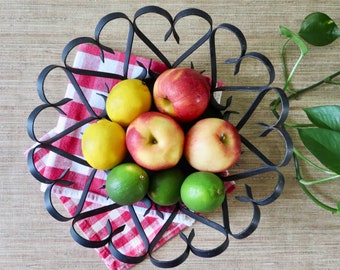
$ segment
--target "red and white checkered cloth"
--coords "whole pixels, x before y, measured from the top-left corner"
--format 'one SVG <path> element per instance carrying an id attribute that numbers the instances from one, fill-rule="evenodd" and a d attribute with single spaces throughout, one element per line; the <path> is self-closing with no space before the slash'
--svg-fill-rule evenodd
<path id="1" fill-rule="evenodd" d="M 65 170 L 69 169 L 64 178 L 75 182 L 71 187 L 55 186 L 52 191 L 59 199 L 70 214 L 74 214 L 83 189 L 90 172 L 89 168 L 73 162 L 45 149 L 38 149 L 34 156 L 35 164 L 40 173 L 49 179 L 57 179 Z M 114 244 L 124 255 L 135 256 L 145 253 L 143 243 L 133 223 L 127 207 L 121 208 L 78 222 L 79 228 L 90 240 L 99 240 L 107 236 L 106 221 L 110 219 L 113 229 L 125 225 L 124 231 L 114 239 Z M 98 47 L 86 44 L 78 46 L 73 66 L 76 68 L 107 72 L 119 74 L 123 74 L 124 53 L 116 52 L 114 54 L 105 52 L 104 57 L 105 61 L 101 61 Z M 69 127 L 90 116 L 75 90 L 70 82 L 67 87 L 65 97 L 72 98 L 70 102 L 62 106 L 65 115 L 60 115 L 57 126 L 47 134 L 43 138 L 52 137 Z M 118 80 L 112 79 L 82 75 L 75 75 L 78 83 L 84 93 L 92 108 L 98 113 L 102 112 L 105 107 L 104 99 L 98 94 L 107 95 L 107 86 L 110 90 Z M 94 209 L 113 203 L 107 197 L 105 189 L 99 189 L 105 184 L 106 173 L 98 170 L 90 188 L 83 211 Z M 163 226 L 169 214 L 166 210 L 164 214 L 164 220 L 157 216 L 156 211 L 152 210 L 145 218 L 143 215 L 146 209 L 141 206 L 136 206 L 136 211 L 147 236 L 150 242 Z M 74 155 L 82 156 L 80 144 L 82 131 L 87 127 L 83 126 L 57 141 L 53 145 Z M 162 63 L 131 55 L 128 76 L 133 78 L 139 75 L 142 69 L 137 63 L 137 61 L 150 68 L 154 71 L 160 73 L 167 69 Z M 180 212 L 159 243 L 159 247 L 174 236 L 180 231 L 193 223 L 192 219 Z M 133 266 L 122 262 L 116 259 L 106 246 L 96 249 L 99 255 L 110 270 L 117 269 L 127 269 Z M 232 191 L 235 187 L 233 183 L 227 183 L 228 192 Z M 44 190 L 44 184 L 41 189 Z"/>

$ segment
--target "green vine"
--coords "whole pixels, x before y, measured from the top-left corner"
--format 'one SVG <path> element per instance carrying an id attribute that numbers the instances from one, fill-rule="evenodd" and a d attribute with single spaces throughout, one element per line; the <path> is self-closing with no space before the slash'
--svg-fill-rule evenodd
<path id="1" fill-rule="evenodd" d="M 340 106 L 336 105 L 326 105 L 310 108 L 303 109 L 311 123 L 304 124 L 285 121 L 285 127 L 294 129 L 298 131 L 299 137 L 306 148 L 323 166 L 320 166 L 313 162 L 303 154 L 294 146 L 293 150 L 293 154 L 296 178 L 300 186 L 307 196 L 316 204 L 322 208 L 332 213 L 340 214 L 340 199 L 335 208 L 327 205 L 317 198 L 307 187 L 335 180 L 340 178 Z M 340 85 L 340 81 L 335 80 L 340 76 L 340 70 L 334 73 L 320 81 L 302 89 L 296 90 L 291 87 L 292 78 L 297 71 L 300 64 L 308 52 L 308 47 L 306 43 L 315 46 L 324 46 L 328 45 L 337 39 L 340 35 L 339 29 L 335 23 L 328 15 L 318 12 L 310 13 L 303 21 L 299 32 L 295 33 L 285 27 L 281 26 L 280 29 L 281 34 L 287 38 L 281 47 L 280 54 L 285 83 L 283 89 L 287 94 L 289 100 L 293 100 L 326 84 Z M 313 180 L 306 179 L 302 176 L 300 168 L 300 160 L 313 169 L 327 175 L 326 177 Z M 287 64 L 287 47 L 290 42 L 294 42 L 300 50 L 300 54 L 290 71 Z M 280 99 L 276 99 L 270 104 L 270 108 L 274 115 L 278 116 L 277 108 L 280 104 Z"/>

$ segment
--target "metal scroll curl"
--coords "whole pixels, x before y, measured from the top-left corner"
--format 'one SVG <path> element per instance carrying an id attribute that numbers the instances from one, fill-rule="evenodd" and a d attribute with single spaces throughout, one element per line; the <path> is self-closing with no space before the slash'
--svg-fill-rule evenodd
<path id="1" fill-rule="evenodd" d="M 80 37 L 69 42 L 62 53 L 63 66 L 51 65 L 42 70 L 37 82 L 37 90 L 42 103 L 32 111 L 27 120 L 27 131 L 29 136 L 36 144 L 29 151 L 27 157 L 28 168 L 31 174 L 40 182 L 49 185 L 45 192 L 44 200 L 46 208 L 53 217 L 60 221 L 72 221 L 71 234 L 75 241 L 84 247 L 95 248 L 107 245 L 113 256 L 123 262 L 133 264 L 140 263 L 148 256 L 154 265 L 163 268 L 174 267 L 184 262 L 191 252 L 196 255 L 204 258 L 217 256 L 225 251 L 229 245 L 229 238 L 242 239 L 252 234 L 258 227 L 261 215 L 260 207 L 271 203 L 279 197 L 284 187 L 284 177 L 278 168 L 286 165 L 292 157 L 292 142 L 289 135 L 282 126 L 288 115 L 289 105 L 288 100 L 282 90 L 271 86 L 275 78 L 274 68 L 268 58 L 258 52 L 247 52 L 247 43 L 243 34 L 237 27 L 225 23 L 213 28 L 212 18 L 204 11 L 192 8 L 183 10 L 173 17 L 168 11 L 156 6 L 147 6 L 136 11 L 134 18 L 130 20 L 125 14 L 119 12 L 108 14 L 100 20 L 95 30 L 94 38 L 88 37 Z M 244 195 L 234 198 L 240 202 L 252 205 L 253 212 L 248 225 L 241 231 L 236 233 L 231 230 L 228 204 L 226 198 L 221 207 L 222 225 L 188 209 L 180 202 L 173 206 L 171 213 L 161 229 L 153 239 L 149 241 L 137 216 L 133 205 L 128 206 L 131 217 L 144 244 L 144 253 L 134 257 L 123 254 L 113 245 L 112 238 L 116 235 L 124 233 L 124 224 L 114 229 L 108 219 L 107 224 L 107 238 L 94 241 L 89 240 L 77 232 L 77 222 L 117 209 L 122 206 L 115 203 L 87 211 L 82 210 L 91 186 L 97 172 L 81 157 L 69 153 L 64 149 L 60 149 L 55 143 L 65 136 L 77 130 L 94 120 L 106 117 L 105 112 L 98 113 L 91 106 L 78 83 L 75 75 L 82 75 L 123 80 L 127 78 L 133 47 L 133 42 L 136 36 L 169 68 L 177 67 L 194 52 L 206 42 L 209 46 L 211 81 L 211 92 L 222 91 L 236 95 L 240 92 L 252 92 L 255 96 L 253 101 L 235 126 L 239 131 L 243 129 L 266 95 L 274 93 L 280 98 L 282 108 L 274 124 L 258 123 L 263 130 L 259 137 L 265 137 L 271 133 L 276 133 L 284 143 L 284 154 L 280 162 L 274 162 L 267 156 L 246 137 L 241 135 L 243 146 L 259 159 L 262 165 L 258 168 L 252 169 L 222 177 L 223 181 L 238 181 L 242 179 L 247 179 L 270 172 L 276 175 L 276 183 L 271 193 L 263 198 L 255 199 L 250 185 L 246 184 Z M 45 93 L 45 80 L 54 69 L 61 69 L 74 88 L 89 116 L 75 123 L 59 133 L 50 136 L 44 139 L 37 138 L 35 130 L 37 117 L 47 109 L 54 109 L 61 115 L 67 116 L 61 107 L 72 100 L 64 98 L 57 102 L 50 102 Z M 115 50 L 108 47 L 101 43 L 101 32 L 109 23 L 124 19 L 127 23 L 128 27 L 123 73 L 119 74 L 94 70 L 87 70 L 72 67 L 68 62 L 70 53 L 78 46 L 84 44 L 91 44 L 99 49 L 101 62 L 105 61 L 104 53 L 109 52 L 115 54 Z M 52 195 L 54 186 L 71 187 L 74 183 L 74 179 L 70 178 L 68 167 L 52 179 L 45 177 L 37 167 L 35 154 L 39 149 L 43 149 L 90 170 L 89 176 L 85 182 L 81 197 L 76 209 L 72 215 L 66 216 L 58 211 L 53 202 Z M 217 31 L 225 31 L 234 35 L 240 43 L 240 55 L 225 60 L 225 65 L 234 65 L 234 75 L 238 74 L 243 61 L 248 58 L 253 58 L 265 67 L 270 79 L 262 85 L 246 86 L 217 86 L 217 75 L 219 71 L 215 47 L 215 40 Z M 172 35 L 179 44 L 180 37 L 176 28 L 178 22 L 189 16 L 198 17 L 206 23 L 208 29 L 191 46 L 172 63 L 141 29 L 138 19 L 143 16 L 150 16 L 158 14 L 169 25 L 169 29 L 164 35 L 165 43 Z M 216 248 L 206 250 L 194 246 L 193 241 L 196 232 L 193 228 L 187 237 L 182 231 L 178 236 L 185 242 L 185 247 L 182 253 L 176 258 L 168 261 L 158 260 L 154 255 L 155 247 L 180 211 L 206 226 L 206 228 L 220 233 L 223 240 Z M 207 114 L 228 120 L 231 114 L 228 109 L 232 101 L 231 97 L 223 104 L 217 102 L 212 94 Z M 151 85 L 158 75 L 151 67 L 138 63 L 142 69 L 138 77 Z M 154 204 L 146 197 L 143 201 L 146 207 L 145 216 Z M 162 212 L 158 211 L 160 218 L 162 218 Z"/>

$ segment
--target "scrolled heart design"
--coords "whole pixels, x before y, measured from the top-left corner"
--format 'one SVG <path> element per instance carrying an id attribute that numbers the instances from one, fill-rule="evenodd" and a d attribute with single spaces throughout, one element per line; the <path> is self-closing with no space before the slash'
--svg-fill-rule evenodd
<path id="1" fill-rule="evenodd" d="M 30 150 L 27 155 L 28 156 L 27 161 L 30 173 L 41 182 L 49 184 L 53 183 L 57 180 L 63 179 L 68 171 L 67 167 L 60 175 L 60 176 L 53 179 L 49 179 L 45 177 L 40 173 L 35 164 L 35 154 L 37 150 L 42 149 L 52 152 L 61 159 L 65 159 L 67 161 L 74 162 L 89 167 L 88 163 L 83 159 L 75 155 L 70 153 L 65 149 L 58 148 L 58 142 L 71 133 L 79 129 L 94 120 L 104 117 L 104 114 L 97 114 L 91 106 L 73 74 L 64 66 L 50 65 L 43 69 L 38 78 L 37 83 L 37 88 L 38 94 L 43 103 L 33 110 L 28 117 L 27 122 L 27 132 L 29 137 L 38 144 L 31 149 Z M 62 116 L 67 117 L 68 113 L 62 108 L 72 101 L 72 99 L 66 97 L 56 102 L 50 102 L 46 96 L 45 89 L 45 80 L 54 69 L 59 69 L 63 71 L 69 82 L 73 87 L 78 96 L 81 101 L 83 107 L 82 108 L 88 112 L 89 117 L 77 122 L 61 131 L 41 138 L 37 138 L 36 133 L 36 119 L 41 114 L 43 115 L 45 111 L 52 108 L 58 112 Z"/>
<path id="2" fill-rule="evenodd" d="M 270 132 L 277 132 L 280 136 L 285 145 L 286 150 L 284 155 L 281 161 L 276 164 L 269 159 L 260 152 L 260 150 L 256 149 L 254 145 L 248 140 L 242 136 L 242 141 L 244 145 L 257 155 L 266 166 L 273 167 L 281 167 L 286 165 L 289 161 L 291 157 L 292 153 L 291 151 L 292 147 L 292 142 L 289 135 L 283 127 L 283 123 L 287 120 L 288 114 L 289 102 L 284 93 L 281 89 L 269 87 L 270 88 L 265 88 L 259 91 L 254 101 L 237 124 L 236 123 L 236 128 L 240 131 L 251 117 L 254 112 L 257 108 L 265 96 L 270 92 L 275 92 L 280 100 L 283 108 L 281 114 L 277 118 L 276 122 L 270 125 L 263 123 L 257 123 L 263 128 L 263 132 L 258 136 L 263 137 L 267 136 Z"/>
<path id="3" fill-rule="evenodd" d="M 193 8 L 187 9 L 181 11 L 173 18 L 170 13 L 163 9 L 159 7 L 155 6 L 148 6 L 138 10 L 135 14 L 133 24 L 135 32 L 141 39 L 145 43 L 147 47 L 151 49 L 168 68 L 176 67 L 208 40 L 210 37 L 212 29 L 212 19 L 209 14 L 201 10 Z M 167 41 L 172 34 L 178 44 L 180 41 L 180 37 L 176 30 L 176 25 L 179 21 L 184 19 L 190 16 L 194 16 L 198 17 L 202 19 L 206 22 L 208 26 L 208 30 L 204 33 L 185 51 L 172 63 L 167 58 L 161 51 L 141 30 L 138 25 L 138 18 L 145 15 L 154 13 L 160 15 L 164 18 L 169 25 L 169 30 L 165 33 L 164 37 L 164 41 Z"/>

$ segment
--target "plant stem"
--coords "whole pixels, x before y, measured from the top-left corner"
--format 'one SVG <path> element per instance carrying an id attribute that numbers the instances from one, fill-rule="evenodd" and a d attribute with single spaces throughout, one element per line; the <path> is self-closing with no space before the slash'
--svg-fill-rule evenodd
<path id="1" fill-rule="evenodd" d="M 309 191 L 305 185 L 301 184 L 300 185 L 300 186 L 305 193 L 315 204 L 324 209 L 331 212 L 331 213 L 335 214 L 339 214 L 340 212 L 338 209 L 327 205 L 323 203 L 319 200 Z"/>
<path id="2" fill-rule="evenodd" d="M 298 91 L 296 91 L 287 97 L 290 100 L 294 98 L 298 98 L 301 95 L 312 90 L 313 90 L 319 86 L 326 83 L 340 85 L 340 82 L 333 82 L 332 80 L 337 77 L 340 76 L 340 71 L 338 71 L 320 81 L 309 86 Z M 273 115 L 277 115 L 276 109 L 277 107 L 281 102 L 280 98 L 278 98 L 271 102 L 270 107 L 271 111 L 275 114 Z M 286 64 L 282 65 L 285 66 L 285 65 Z"/>
<path id="3" fill-rule="evenodd" d="M 288 99 L 298 98 L 296 97 L 298 97 L 306 92 L 310 91 L 319 86 L 325 83 L 330 83 L 339 84 L 335 82 L 332 82 L 333 79 L 340 75 L 340 71 L 338 71 L 336 72 L 322 80 L 314 84 L 302 89 L 298 91 L 297 91 L 289 96 L 288 95 Z"/>
<path id="4" fill-rule="evenodd" d="M 319 171 L 324 173 L 327 174 L 334 175 L 335 173 L 331 171 L 325 169 L 317 165 L 310 160 L 304 155 L 294 147 L 293 146 L 293 151 L 296 156 L 304 161 L 312 167 Z"/>
<path id="5" fill-rule="evenodd" d="M 289 75 L 288 74 L 288 70 L 286 62 L 285 53 L 285 49 L 290 40 L 291 39 L 287 39 L 283 44 L 280 51 L 281 60 L 282 66 L 285 82 L 287 81 Z"/>
<path id="6" fill-rule="evenodd" d="M 302 53 L 301 53 L 297 61 L 294 65 L 289 75 L 283 88 L 284 91 L 287 91 L 291 93 L 296 94 L 296 91 L 292 91 L 290 87 L 290 83 L 295 72 L 297 68 L 302 60 L 304 56 Z"/>
<path id="7" fill-rule="evenodd" d="M 313 124 L 302 124 L 290 122 L 285 121 L 284 124 L 286 126 L 294 128 L 302 128 L 311 127 L 315 127 L 315 125 Z"/>
<path id="8" fill-rule="evenodd" d="M 306 186 L 311 185 L 323 183 L 325 182 L 339 178 L 340 178 L 340 175 L 337 174 L 329 177 L 328 177 L 320 179 L 315 180 L 311 180 L 301 179 L 299 181 L 300 183 Z"/>
<path id="9" fill-rule="evenodd" d="M 327 205 L 323 203 L 314 196 L 308 189 L 305 185 L 300 182 L 303 179 L 300 172 L 300 168 L 298 160 L 298 158 L 295 154 L 293 155 L 295 168 L 296 172 L 296 176 L 299 184 L 302 189 L 305 193 L 315 204 L 324 209 L 331 212 L 332 213 L 340 214 L 340 209 L 334 208 Z"/>

